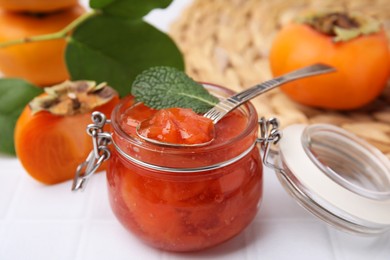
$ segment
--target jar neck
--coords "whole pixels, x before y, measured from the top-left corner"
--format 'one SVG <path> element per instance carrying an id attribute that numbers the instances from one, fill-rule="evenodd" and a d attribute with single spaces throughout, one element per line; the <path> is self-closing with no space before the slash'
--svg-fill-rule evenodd
<path id="1" fill-rule="evenodd" d="M 128 161 L 136 164 L 142 167 L 161 172 L 178 173 L 195 173 L 199 172 L 212 171 L 224 167 L 228 166 L 238 161 L 248 155 L 253 149 L 256 146 L 256 142 L 246 150 L 242 153 L 231 159 L 215 164 L 192 168 L 192 167 L 181 168 L 177 167 L 170 167 L 157 165 L 145 162 L 132 157 L 126 153 L 114 142 L 113 143 L 115 149 L 124 159 Z"/>
<path id="2" fill-rule="evenodd" d="M 180 169 L 180 171 L 186 171 L 189 169 L 197 171 L 201 171 L 234 162 L 253 148 L 256 142 L 258 135 L 258 118 L 254 108 L 250 103 L 245 104 L 233 111 L 222 119 L 215 127 L 217 135 L 215 142 L 209 145 L 203 147 L 183 148 L 161 146 L 149 143 L 136 136 L 135 129 L 138 123 L 146 119 L 136 113 L 130 117 L 129 116 L 136 105 L 136 103 L 133 97 L 126 97 L 114 110 L 111 118 L 113 130 L 112 138 L 116 149 L 123 159 L 154 168 L 163 169 Z M 215 95 L 223 97 L 230 96 L 233 92 L 224 88 L 212 85 L 205 85 L 206 88 Z"/>

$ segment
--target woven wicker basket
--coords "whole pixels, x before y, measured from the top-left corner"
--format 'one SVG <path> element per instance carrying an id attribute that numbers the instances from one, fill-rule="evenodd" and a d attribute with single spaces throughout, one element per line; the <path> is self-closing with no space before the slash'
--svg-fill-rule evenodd
<path id="1" fill-rule="evenodd" d="M 184 55 L 187 73 L 196 80 L 218 84 L 226 86 L 236 91 L 268 79 L 272 77 L 268 62 L 268 53 L 274 36 L 278 29 L 300 13 L 308 9 L 326 9 L 356 11 L 377 17 L 381 20 L 390 37 L 390 5 L 387 0 L 351 0 L 347 1 L 333 0 L 292 0 L 195 0 L 171 27 L 170 34 L 178 45 Z M 330 123 L 341 127 L 360 136 L 374 145 L 390 158 L 390 83 L 382 94 L 375 102 L 359 110 L 344 112 L 330 111 L 303 106 L 292 101 L 277 89 L 252 100 L 260 116 L 279 118 L 283 127 L 295 123 Z"/>

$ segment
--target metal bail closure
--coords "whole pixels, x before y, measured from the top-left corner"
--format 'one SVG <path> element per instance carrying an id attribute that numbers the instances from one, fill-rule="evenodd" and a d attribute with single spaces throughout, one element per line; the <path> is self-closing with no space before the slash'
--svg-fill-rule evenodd
<path id="1" fill-rule="evenodd" d="M 99 112 L 93 112 L 91 118 L 93 123 L 88 125 L 86 130 L 88 134 L 92 137 L 93 149 L 89 154 L 84 162 L 79 165 L 76 170 L 75 176 L 73 180 L 72 187 L 72 191 L 84 190 L 87 182 L 90 177 L 96 172 L 103 162 L 109 159 L 111 154 L 107 146 L 112 143 L 111 134 L 103 131 L 104 126 L 110 122 L 103 113 Z"/>
<path id="2" fill-rule="evenodd" d="M 275 118 L 265 119 L 263 116 L 259 121 L 260 131 L 261 137 L 257 139 L 257 142 L 259 142 L 261 146 L 261 148 L 263 152 L 263 163 L 268 167 L 274 169 L 278 171 L 283 171 L 278 166 L 270 162 L 271 152 L 270 147 L 271 149 L 271 143 L 275 145 L 279 142 L 282 137 L 282 133 L 279 129 L 279 122 L 277 118 Z"/>

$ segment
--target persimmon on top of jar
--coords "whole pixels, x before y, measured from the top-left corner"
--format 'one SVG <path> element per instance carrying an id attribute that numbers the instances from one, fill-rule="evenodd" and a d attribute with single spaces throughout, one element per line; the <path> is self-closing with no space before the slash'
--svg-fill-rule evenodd
<path id="1" fill-rule="evenodd" d="M 322 108 L 344 110 L 360 108 L 376 99 L 383 90 L 390 75 L 390 54 L 386 35 L 379 22 L 367 17 L 342 13 L 324 12 L 326 13 L 316 13 L 306 16 L 300 17 L 294 22 L 286 26 L 276 35 L 271 48 L 269 57 L 272 73 L 276 76 L 307 65 L 319 62 L 327 64 L 336 68 L 337 72 L 330 74 L 312 77 L 289 83 L 281 87 L 282 91 L 294 100 L 302 104 Z"/>
<path id="2" fill-rule="evenodd" d="M 73 6 L 77 4 L 79 0 L 0 0 L 0 8 L 8 11 L 23 12 L 38 13 L 58 11 L 59 10 L 68 8 Z"/>
<path id="3" fill-rule="evenodd" d="M 157 146 L 140 139 L 135 132 L 137 125 L 157 112 L 142 104 L 136 104 L 133 97 L 128 97 L 121 102 L 112 113 L 112 137 L 115 148 L 108 163 L 107 174 L 110 203 L 115 215 L 125 227 L 147 243 L 162 249 L 176 251 L 192 251 L 207 248 L 223 242 L 236 235 L 246 227 L 255 217 L 262 192 L 262 165 L 256 141 L 258 132 L 256 112 L 251 104 L 247 104 L 225 116 L 215 127 L 216 139 L 209 146 L 185 148 Z M 217 87 L 207 86 L 212 92 L 231 94 L 228 90 Z"/>

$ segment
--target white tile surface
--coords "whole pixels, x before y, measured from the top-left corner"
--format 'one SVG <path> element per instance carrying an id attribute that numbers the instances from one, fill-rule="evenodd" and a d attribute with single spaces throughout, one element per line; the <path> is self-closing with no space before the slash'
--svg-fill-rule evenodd
<path id="1" fill-rule="evenodd" d="M 68 183 L 63 183 L 53 186 L 46 186 L 36 182 L 30 178 L 23 178 L 21 182 L 21 192 L 15 195 L 15 203 L 12 210 L 12 219 L 24 219 L 28 220 L 35 219 L 74 219 L 82 218 L 85 214 L 85 209 L 87 205 L 87 197 L 91 194 L 91 190 L 87 191 L 82 195 L 86 198 L 82 198 L 73 193 L 69 192 L 70 188 Z"/>
<path id="2" fill-rule="evenodd" d="M 104 260 L 139 259 L 146 260 L 161 259 L 166 260 L 175 259 L 230 259 L 249 260 L 253 259 L 282 260 L 286 259 L 353 260 L 357 259 L 390 260 L 390 233 L 375 238 L 359 237 L 345 234 L 328 227 L 300 207 L 287 195 L 279 184 L 273 172 L 269 170 L 265 171 L 264 197 L 260 211 L 255 220 L 244 232 L 224 244 L 202 252 L 182 254 L 161 251 L 149 247 L 124 230 L 115 218 L 109 207 L 104 173 L 99 173 L 92 178 L 85 192 L 73 194 L 70 190 L 71 182 L 50 186 L 45 186 L 37 183 L 26 174 L 16 159 L 0 156 L 0 260 Z M 166 11 L 155 11 L 145 19 L 165 31 L 174 17 L 190 0 L 177 1 Z"/>
<path id="3" fill-rule="evenodd" d="M 296 205 L 294 199 L 290 197 L 280 184 L 276 177 L 276 173 L 272 170 L 268 170 L 264 176 L 265 182 L 264 189 L 265 191 L 262 203 L 267 206 L 263 207 L 260 213 L 259 213 L 262 219 L 268 219 L 272 220 L 279 219 L 281 220 L 286 219 L 305 219 L 310 220 L 314 218 L 311 214 Z"/>
<path id="4" fill-rule="evenodd" d="M 288 220 L 267 220 L 263 221 L 261 220 L 254 222 L 254 227 L 247 232 L 247 240 L 252 242 L 248 246 L 247 255 L 248 253 L 248 259 L 288 259 L 289 255 L 293 259 L 312 259 L 321 260 L 334 259 L 333 251 L 326 228 L 323 224 L 316 220 L 312 221 L 308 220 L 299 220 L 292 219 Z"/>
<path id="5" fill-rule="evenodd" d="M 330 236 L 331 240 L 334 244 L 334 250 L 336 259 L 351 260 L 364 260 L 368 259 L 373 260 L 381 260 L 390 259 L 390 233 L 385 234 L 381 236 L 375 237 L 367 237 L 355 236 L 338 231 L 333 229 L 329 229 Z"/>
<path id="6" fill-rule="evenodd" d="M 95 175 L 93 179 L 92 178 L 88 184 L 88 189 L 91 189 L 92 195 L 91 193 L 90 205 L 90 209 L 88 214 L 97 220 L 113 220 L 114 216 L 110 208 L 108 198 L 108 194 L 106 182 L 106 177 L 104 173 L 100 175 L 100 173 Z"/>
<path id="7" fill-rule="evenodd" d="M 21 176 L 24 172 L 19 165 L 18 161 L 14 158 L 0 157 L 0 219 L 4 219 L 7 213 L 10 206 L 11 202 L 15 197 L 15 194 L 21 181 Z"/>
<path id="8" fill-rule="evenodd" d="M 287 196 L 271 170 L 265 170 L 264 198 L 260 211 L 255 220 L 244 232 L 224 244 L 201 252 L 182 254 L 166 252 L 151 248 L 123 229 L 110 210 L 107 197 L 105 173 L 99 173 L 93 177 L 84 192 L 74 193 L 70 191 L 71 182 L 47 187 L 32 180 L 14 159 L 0 157 L 1 168 L 8 170 L 0 172 L 0 183 L 6 182 L 10 185 L 3 185 L 0 198 L 3 214 L 0 218 L 0 260 L 30 260 L 73 259 L 79 260 L 164 259 L 241 259 L 290 259 L 350 260 L 354 259 L 390 260 L 390 233 L 374 238 L 354 236 L 337 231 L 318 220 L 299 206 Z M 15 173 L 14 177 L 9 177 L 11 173 Z"/>
<path id="9" fill-rule="evenodd" d="M 176 253 L 164 252 L 162 255 L 162 259 L 167 260 L 184 260 L 191 259 L 189 260 L 206 259 L 211 259 L 215 260 L 226 259 L 237 259 L 241 260 L 248 259 L 246 256 L 248 251 L 242 249 L 247 247 L 246 246 L 245 231 L 237 236 L 223 244 L 203 251 L 191 253 Z"/>
<path id="10" fill-rule="evenodd" d="M 85 235 L 84 233 L 82 239 L 80 242 L 79 256 L 75 259 L 85 260 L 108 259 L 116 259 L 120 260 L 131 259 L 158 259 L 161 254 L 158 250 L 152 249 L 138 240 L 131 234 L 125 231 L 119 223 L 115 221 L 93 221 L 90 223 L 86 224 Z"/>
<path id="11" fill-rule="evenodd" d="M 50 259 L 65 260 L 74 259 L 76 255 L 74 249 L 79 240 L 81 223 L 77 223 L 64 221 L 58 222 L 30 221 L 11 221 L 3 230 L 0 248 L 0 259 L 20 260 L 31 259 Z"/>

